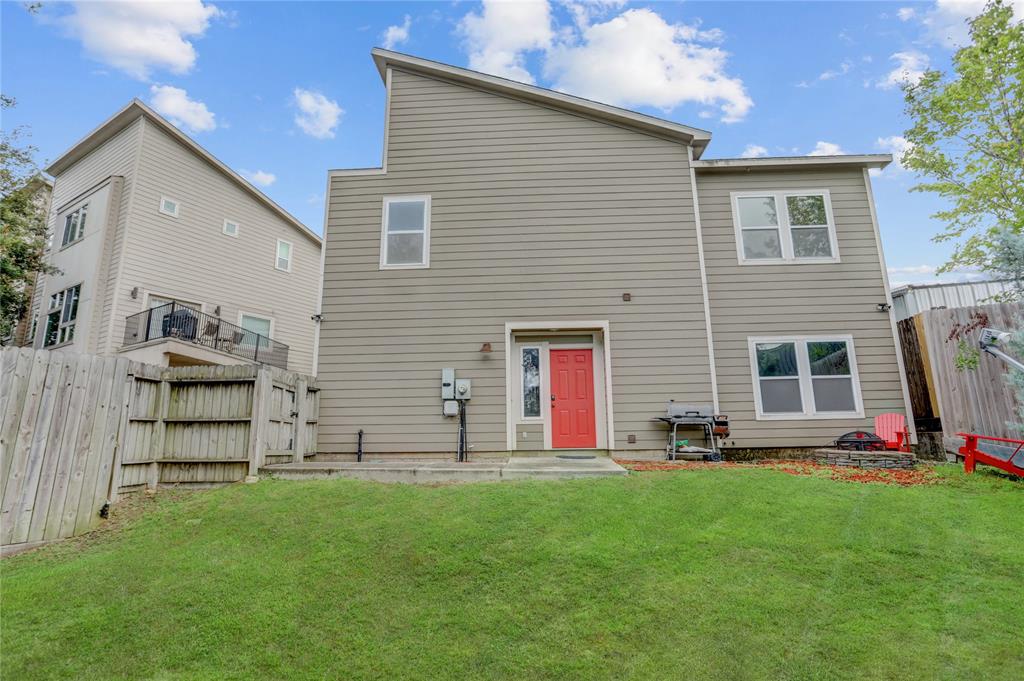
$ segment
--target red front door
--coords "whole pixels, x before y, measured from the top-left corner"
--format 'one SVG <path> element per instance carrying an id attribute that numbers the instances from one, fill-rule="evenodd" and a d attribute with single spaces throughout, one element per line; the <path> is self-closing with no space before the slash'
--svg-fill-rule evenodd
<path id="1" fill-rule="evenodd" d="M 597 447 L 593 369 L 593 353 L 592 349 L 564 350 L 551 349 L 550 353 L 551 375 L 551 427 L 553 448 L 593 448 Z"/>

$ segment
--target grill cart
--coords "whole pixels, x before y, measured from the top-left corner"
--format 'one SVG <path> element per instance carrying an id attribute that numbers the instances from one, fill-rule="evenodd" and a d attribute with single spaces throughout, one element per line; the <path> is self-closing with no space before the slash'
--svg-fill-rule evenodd
<path id="1" fill-rule="evenodd" d="M 713 405 L 689 405 L 676 403 L 671 400 L 667 404 L 666 415 L 653 419 L 666 423 L 669 427 L 666 451 L 668 461 L 683 458 L 710 461 L 720 461 L 722 457 L 717 443 L 718 438 L 728 437 L 729 433 L 727 416 L 714 414 Z M 692 447 L 678 440 L 678 431 L 680 427 L 689 428 L 698 427 L 702 429 L 704 442 L 709 448 Z"/>

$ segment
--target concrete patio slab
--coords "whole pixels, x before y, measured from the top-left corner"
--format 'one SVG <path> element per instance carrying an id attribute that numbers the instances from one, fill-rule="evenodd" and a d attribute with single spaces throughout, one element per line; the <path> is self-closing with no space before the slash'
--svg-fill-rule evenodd
<path id="1" fill-rule="evenodd" d="M 438 462 L 337 462 L 323 461 L 266 465 L 260 471 L 278 479 L 297 480 L 336 478 L 349 478 L 392 483 L 426 483 L 471 482 L 535 479 L 565 479 L 627 475 L 628 471 L 609 458 L 601 457 L 590 459 L 562 459 L 555 457 L 515 457 L 505 460 L 459 463 L 450 461 Z"/>

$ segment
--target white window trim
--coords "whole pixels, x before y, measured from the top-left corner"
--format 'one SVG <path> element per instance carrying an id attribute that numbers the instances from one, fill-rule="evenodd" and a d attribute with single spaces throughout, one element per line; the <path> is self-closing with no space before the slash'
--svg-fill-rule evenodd
<path id="1" fill-rule="evenodd" d="M 864 412 L 853 338 L 851 334 L 829 334 L 823 335 L 772 336 L 768 337 L 748 337 L 748 349 L 756 414 L 756 421 L 774 420 L 814 420 L 864 418 Z M 817 341 L 842 341 L 846 343 L 850 366 L 855 410 L 850 412 L 815 412 L 809 360 L 805 343 Z M 795 343 L 796 350 L 803 413 L 764 413 L 762 402 L 756 354 L 756 345 L 760 343 L 787 343 Z"/>
<path id="2" fill-rule="evenodd" d="M 80 310 L 82 301 L 81 296 L 84 282 L 78 282 L 46 295 L 42 302 L 46 304 L 42 312 L 44 322 L 41 343 L 42 348 L 52 350 L 68 346 L 74 343 L 77 337 L 77 315 Z M 50 308 L 50 297 L 66 293 L 74 288 L 78 288 L 78 309 L 74 320 L 63 321 L 63 313 L 66 302 L 66 296 L 61 299 L 60 305 L 56 308 Z M 46 345 L 46 334 L 49 323 L 49 316 L 55 312 L 59 314 L 57 328 L 59 337 L 60 329 L 74 327 L 73 338 Z"/>
<path id="3" fill-rule="evenodd" d="M 179 217 L 180 209 L 180 202 L 173 198 L 165 196 L 161 196 L 158 208 L 160 214 L 175 218 Z M 164 207 L 165 201 L 169 201 L 174 203 L 175 207 L 175 211 L 167 211 Z"/>
<path id="4" fill-rule="evenodd" d="M 82 241 L 85 237 L 84 229 L 81 225 L 81 215 L 79 215 L 79 222 L 76 227 L 78 234 L 75 238 L 65 243 L 63 238 L 66 227 L 66 221 L 68 216 L 76 212 L 85 211 L 88 218 L 88 208 L 90 204 L 89 199 L 78 204 L 72 209 L 66 209 L 61 215 L 61 219 L 58 219 L 57 226 L 61 234 L 61 243 L 60 250 L 64 250 Z M 51 242 L 51 248 L 54 241 L 55 243 L 55 234 Z"/>
<path id="5" fill-rule="evenodd" d="M 225 218 L 223 222 L 222 231 L 224 234 L 232 237 L 237 238 L 239 234 L 240 230 L 240 223 L 234 220 L 229 219 Z M 233 232 L 228 231 L 228 225 L 231 224 L 235 226 L 235 231 Z"/>
<path id="6" fill-rule="evenodd" d="M 404 195 L 402 196 L 384 196 L 383 201 L 379 269 L 424 269 L 430 267 L 430 237 L 431 215 L 431 195 Z M 399 264 L 387 264 L 387 229 L 389 206 L 391 202 L 411 202 L 420 201 L 424 202 L 424 226 L 423 233 L 424 237 L 423 258 L 423 263 Z M 417 231 L 394 232 L 391 233 L 421 233 Z"/>
<path id="7" fill-rule="evenodd" d="M 276 270 L 287 272 L 291 272 L 294 258 L 294 248 L 292 242 L 281 239 L 277 239 L 277 242 L 275 250 L 274 265 Z M 288 244 L 288 265 L 286 269 L 279 266 L 280 254 L 280 248 L 281 244 Z"/>
<path id="8" fill-rule="evenodd" d="M 275 321 L 273 317 L 268 315 L 250 312 L 243 310 L 239 310 L 237 320 L 237 326 L 244 329 L 242 323 L 243 317 L 249 317 L 267 321 L 269 321 L 268 339 L 274 340 L 275 325 Z"/>
<path id="9" fill-rule="evenodd" d="M 836 229 L 829 189 L 810 189 L 794 190 L 774 190 L 730 192 L 730 199 L 738 259 L 740 265 L 817 264 L 828 264 L 840 262 Z M 832 256 L 824 258 L 798 258 L 793 255 L 792 236 L 786 197 L 795 196 L 812 196 L 819 195 L 824 197 L 828 231 Z M 743 198 L 770 197 L 774 198 L 779 219 L 778 229 L 782 254 L 782 258 L 760 259 L 746 258 L 744 254 L 738 199 Z"/>
<path id="10" fill-rule="evenodd" d="M 547 365 L 547 354 L 545 345 L 535 343 L 533 344 L 523 345 L 519 346 L 519 387 L 520 423 L 542 423 L 545 421 L 544 414 L 545 381 L 544 374 L 544 369 Z M 538 366 L 540 381 L 540 413 L 536 416 L 527 416 L 525 413 L 525 387 L 523 381 L 522 358 L 524 352 L 528 349 L 537 350 L 538 354 Z"/>

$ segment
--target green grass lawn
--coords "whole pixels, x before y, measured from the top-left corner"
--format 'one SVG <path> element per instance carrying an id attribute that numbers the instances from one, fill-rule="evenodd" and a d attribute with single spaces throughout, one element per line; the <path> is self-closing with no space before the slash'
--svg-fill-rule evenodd
<path id="1" fill-rule="evenodd" d="M 393 486 L 342 480 L 299 483 L 268 481 L 191 494 L 162 494 L 123 527 L 2 561 L 2 674 L 4 679 L 248 679 L 317 678 L 346 679 L 1022 679 L 1024 667 L 1024 486 L 992 475 L 948 473 L 942 485 L 906 488 L 838 482 L 765 470 L 729 469 L 641 474 L 615 479 L 443 486 Z"/>

